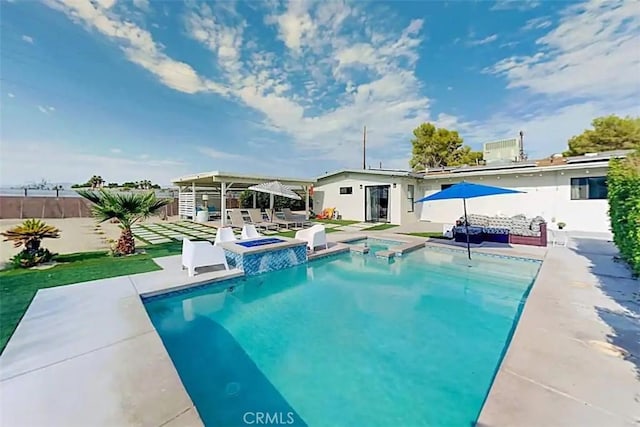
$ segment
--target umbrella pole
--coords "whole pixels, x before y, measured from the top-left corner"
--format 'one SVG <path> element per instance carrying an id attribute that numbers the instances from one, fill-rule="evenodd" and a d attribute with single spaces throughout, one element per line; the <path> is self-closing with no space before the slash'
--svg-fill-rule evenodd
<path id="1" fill-rule="evenodd" d="M 463 198 L 464 213 L 465 223 L 465 229 L 466 239 L 467 245 L 468 257 L 469 261 L 471 259 L 470 244 L 468 226 L 467 214 L 466 205 L 466 199 Z"/>

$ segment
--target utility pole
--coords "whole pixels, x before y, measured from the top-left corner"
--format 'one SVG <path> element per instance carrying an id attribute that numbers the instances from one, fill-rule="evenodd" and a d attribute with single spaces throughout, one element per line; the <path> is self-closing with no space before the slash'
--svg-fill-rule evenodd
<path id="1" fill-rule="evenodd" d="M 363 169 L 366 169 L 366 126 L 365 124 L 363 131 Z"/>

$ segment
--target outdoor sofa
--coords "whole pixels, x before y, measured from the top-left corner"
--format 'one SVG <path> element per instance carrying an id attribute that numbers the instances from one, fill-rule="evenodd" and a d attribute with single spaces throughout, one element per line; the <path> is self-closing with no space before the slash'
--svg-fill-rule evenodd
<path id="1" fill-rule="evenodd" d="M 521 214 L 510 217 L 470 214 L 468 217 L 468 223 L 469 241 L 472 243 L 481 243 L 485 241 L 502 243 L 519 244 L 537 246 L 547 246 L 547 225 L 545 221 L 542 217 L 529 218 Z M 467 242 L 466 229 L 463 216 L 456 221 L 456 226 L 453 231 L 455 240 L 459 242 Z"/>

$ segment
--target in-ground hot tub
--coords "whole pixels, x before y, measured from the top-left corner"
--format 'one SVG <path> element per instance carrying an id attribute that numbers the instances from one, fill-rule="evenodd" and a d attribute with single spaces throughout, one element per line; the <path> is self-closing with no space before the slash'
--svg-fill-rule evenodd
<path id="1" fill-rule="evenodd" d="M 291 267 L 307 262 L 307 257 L 306 242 L 299 240 L 281 237 L 273 238 L 258 237 L 260 238 L 248 239 L 238 241 L 221 243 L 220 245 L 224 250 L 228 260 L 231 265 L 244 271 L 245 275 L 249 276 Z"/>

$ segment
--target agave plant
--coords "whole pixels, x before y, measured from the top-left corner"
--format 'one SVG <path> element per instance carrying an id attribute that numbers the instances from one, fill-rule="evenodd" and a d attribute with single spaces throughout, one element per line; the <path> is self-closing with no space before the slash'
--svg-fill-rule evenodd
<path id="1" fill-rule="evenodd" d="M 135 252 L 135 241 L 130 227 L 135 223 L 148 217 L 155 213 L 161 208 L 167 205 L 171 201 L 164 199 L 158 199 L 153 191 L 145 194 L 127 194 L 110 192 L 103 189 L 97 192 L 81 190 L 77 193 L 94 204 L 92 210 L 93 214 L 101 223 L 113 219 L 117 220 L 122 231 L 120 236 L 115 246 L 114 254 L 123 255 L 131 254 Z"/>
<path id="2" fill-rule="evenodd" d="M 42 240 L 46 238 L 60 238 L 60 231 L 55 227 L 51 226 L 40 220 L 36 219 L 27 219 L 21 224 L 1 233 L 5 237 L 5 241 L 9 241 L 14 243 L 14 247 L 18 247 L 25 246 L 22 251 L 12 258 L 12 261 L 15 265 L 23 267 L 30 267 L 40 263 L 50 261 L 54 254 L 49 251 L 41 247 Z"/>

